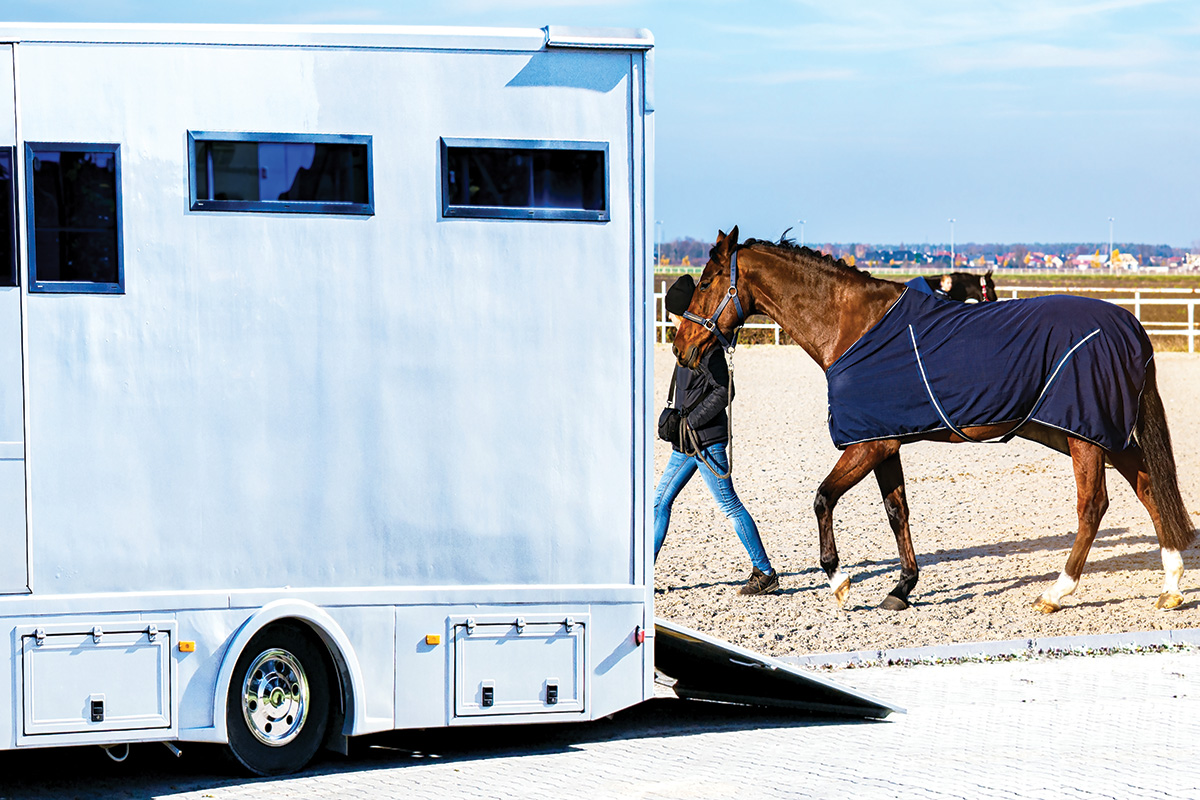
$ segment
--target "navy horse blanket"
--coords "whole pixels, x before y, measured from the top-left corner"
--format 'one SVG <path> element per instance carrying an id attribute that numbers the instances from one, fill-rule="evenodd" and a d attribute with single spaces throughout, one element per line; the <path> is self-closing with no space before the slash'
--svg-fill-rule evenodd
<path id="1" fill-rule="evenodd" d="M 839 449 L 864 441 L 907 437 L 942 430 L 957 432 L 971 426 L 1037 421 L 1116 452 L 1128 448 L 1136 424 L 1141 396 L 1153 350 L 1143 327 L 1129 311 L 1104 301 L 1065 295 L 967 305 L 917 291 L 909 287 L 873 327 L 827 369 L 830 437 Z"/>

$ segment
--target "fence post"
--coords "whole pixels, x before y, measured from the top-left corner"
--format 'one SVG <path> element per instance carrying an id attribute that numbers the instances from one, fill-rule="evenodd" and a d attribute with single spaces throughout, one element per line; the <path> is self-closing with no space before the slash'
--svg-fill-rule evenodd
<path id="1" fill-rule="evenodd" d="M 660 319 L 659 326 L 659 340 L 661 344 L 666 344 L 666 333 L 668 320 L 665 308 L 665 291 L 666 287 L 664 282 L 663 289 L 663 294 L 656 296 L 656 304 L 658 308 L 655 315 Z"/>
<path id="2" fill-rule="evenodd" d="M 1142 321 L 1141 314 L 1141 290 L 1135 290 L 1134 295 L 1134 310 L 1135 318 L 1140 322 Z"/>
<path id="3" fill-rule="evenodd" d="M 779 346 L 780 343 L 780 327 L 778 323 L 773 320 L 772 321 L 774 328 L 774 343 Z"/>
<path id="4" fill-rule="evenodd" d="M 663 311 L 659 303 L 664 301 L 665 295 L 659 295 L 658 281 L 654 281 L 654 341 L 660 344 L 666 344 L 667 340 L 667 331 L 663 325 L 658 313 Z"/>
<path id="5" fill-rule="evenodd" d="M 1195 309 L 1196 301 L 1194 300 L 1188 302 L 1188 353 L 1195 353 Z"/>

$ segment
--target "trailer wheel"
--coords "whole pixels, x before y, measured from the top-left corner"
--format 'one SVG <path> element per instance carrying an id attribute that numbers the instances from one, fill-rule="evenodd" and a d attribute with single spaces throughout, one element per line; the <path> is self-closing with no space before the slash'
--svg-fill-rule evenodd
<path id="1" fill-rule="evenodd" d="M 252 773 L 264 776 L 286 774 L 303 768 L 317 752 L 323 742 L 330 712 L 330 679 L 322 646 L 307 629 L 296 624 L 278 623 L 263 629 L 252 638 L 237 661 L 228 692 L 226 714 L 229 748 L 234 758 Z"/>

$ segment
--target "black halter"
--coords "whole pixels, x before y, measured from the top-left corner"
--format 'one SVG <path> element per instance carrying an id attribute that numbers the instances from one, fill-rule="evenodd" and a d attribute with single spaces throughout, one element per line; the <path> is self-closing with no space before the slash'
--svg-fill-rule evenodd
<path id="1" fill-rule="evenodd" d="M 746 318 L 738 296 L 737 287 L 737 252 L 736 248 L 731 255 L 730 278 L 730 285 L 727 292 L 709 319 L 702 318 L 686 310 L 682 314 L 683 318 L 703 326 L 710 333 L 714 336 L 726 352 L 732 353 L 736 345 L 738 332 L 744 323 Z M 717 322 L 723 311 L 732 298 L 738 316 L 736 322 L 727 339 L 719 329 Z"/>

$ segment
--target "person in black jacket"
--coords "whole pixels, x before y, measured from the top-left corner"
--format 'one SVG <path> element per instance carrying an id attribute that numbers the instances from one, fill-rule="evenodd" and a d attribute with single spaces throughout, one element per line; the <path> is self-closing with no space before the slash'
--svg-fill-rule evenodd
<path id="1" fill-rule="evenodd" d="M 756 524 L 734 491 L 727 451 L 729 424 L 726 409 L 729 386 L 729 375 L 724 353 L 720 347 L 714 347 L 695 369 L 675 365 L 675 406 L 684 414 L 694 436 L 675 436 L 672 442 L 673 451 L 656 490 L 654 508 L 655 558 L 663 545 L 670 520 L 672 503 L 698 469 L 722 511 L 730 519 L 752 562 L 752 572 L 739 593 L 749 595 L 769 593 L 779 588 L 778 578 L 766 554 Z M 672 285 L 665 298 L 666 309 L 677 328 L 682 321 L 680 317 L 690 303 L 695 286 L 693 279 L 685 275 Z"/>

